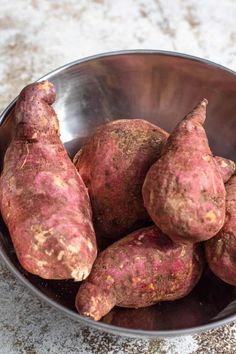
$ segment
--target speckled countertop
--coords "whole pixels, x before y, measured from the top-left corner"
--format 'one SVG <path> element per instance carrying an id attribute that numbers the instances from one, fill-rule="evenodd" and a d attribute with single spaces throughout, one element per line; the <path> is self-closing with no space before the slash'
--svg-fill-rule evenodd
<path id="1" fill-rule="evenodd" d="M 236 70 L 236 0 L 226 0 L 222 1 L 208 0 L 81 0 L 58 1 L 54 0 L 0 0 L 0 111 L 16 96 L 24 85 L 63 64 L 82 57 L 111 50 L 144 48 L 155 49 L 172 50 L 204 57 Z M 158 339 L 144 340 L 127 339 L 89 329 L 74 322 L 38 300 L 11 275 L 4 265 L 0 263 L 0 354 L 39 354 L 50 353 L 54 354 L 93 353 L 118 353 L 207 354 L 236 354 L 236 323 L 203 334 L 163 340 Z"/>

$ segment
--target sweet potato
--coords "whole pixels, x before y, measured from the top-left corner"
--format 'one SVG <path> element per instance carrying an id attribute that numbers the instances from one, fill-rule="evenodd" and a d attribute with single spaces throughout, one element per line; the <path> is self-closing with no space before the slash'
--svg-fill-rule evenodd
<path id="1" fill-rule="evenodd" d="M 74 162 L 88 189 L 91 200 L 93 210 L 94 222 L 96 233 L 108 238 L 115 240 L 140 227 L 144 226 L 146 222 L 150 219 L 143 204 L 142 195 L 142 186 L 146 173 L 151 165 L 157 160 L 168 135 L 164 130 L 146 121 L 138 119 L 124 119 L 111 122 L 99 128 L 94 135 L 89 138 L 87 142 L 75 157 Z"/>
<path id="2" fill-rule="evenodd" d="M 229 180 L 234 173 L 236 168 L 235 163 L 231 160 L 222 157 L 216 156 L 214 157 L 220 170 L 220 172 L 224 182 L 225 183 Z"/>
<path id="3" fill-rule="evenodd" d="M 150 330 L 164 330 L 177 329 L 203 325 L 213 318 L 222 318 L 224 314 L 228 316 L 234 305 L 235 297 L 235 288 L 223 282 L 209 271 L 207 268 L 201 279 L 191 293 L 187 296 L 176 301 L 164 302 L 146 308 L 134 309 L 120 308 L 116 307 L 105 316 L 102 320 L 103 322 L 122 327 L 143 329 Z"/>
<path id="4" fill-rule="evenodd" d="M 226 282 L 232 285 L 236 286 L 236 176 L 234 175 L 228 182 L 226 185 L 226 219 L 225 223 L 223 227 L 217 235 L 213 238 L 205 243 L 205 251 L 208 264 L 213 273 L 221 279 Z"/>
<path id="5" fill-rule="evenodd" d="M 203 262 L 200 245 L 186 244 L 188 245 L 178 245 L 174 243 L 155 226 L 151 226 L 136 231 L 116 242 L 100 253 L 87 280 L 81 286 L 76 297 L 76 307 L 79 313 L 92 318 L 98 320 L 109 312 L 115 305 L 123 307 L 138 308 L 152 305 L 160 301 L 174 300 L 182 297 L 188 294 L 193 288 L 200 278 L 203 266 Z"/>
<path id="6" fill-rule="evenodd" d="M 71 278 L 78 281 L 87 277 L 96 257 L 96 241 L 92 221 L 91 207 L 87 191 L 83 182 L 59 138 L 59 127 L 57 117 L 51 105 L 55 100 L 55 90 L 53 85 L 47 81 L 29 85 L 21 93 L 16 104 L 15 113 L 16 133 L 7 150 L 4 161 L 4 167 L 0 182 L 0 205 L 2 215 L 10 233 L 17 256 L 24 269 L 43 278 L 50 279 L 64 279 Z"/>
<path id="7" fill-rule="evenodd" d="M 150 216 L 155 223 L 163 232 L 171 237 L 173 241 L 180 242 L 197 242 L 209 239 L 215 235 L 223 225 L 225 216 L 225 189 L 219 168 L 211 152 L 203 125 L 206 117 L 206 110 L 207 100 L 203 99 L 176 127 L 168 139 L 163 151 L 161 158 L 149 169 L 145 179 L 142 191 L 143 192 L 144 204 L 147 209 Z"/>

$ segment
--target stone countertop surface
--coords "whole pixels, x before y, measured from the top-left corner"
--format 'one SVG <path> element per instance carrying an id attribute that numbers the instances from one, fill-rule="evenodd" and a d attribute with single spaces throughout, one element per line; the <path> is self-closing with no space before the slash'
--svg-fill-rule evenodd
<path id="1" fill-rule="evenodd" d="M 98 53 L 115 50 L 144 48 L 176 51 L 206 58 L 236 70 L 236 0 L 226 0 L 222 1 L 206 0 L 79 0 L 58 1 L 54 0 L 0 0 L 0 112 L 14 98 L 25 85 L 57 67 L 79 58 Z M 39 354 L 50 353 L 54 354 L 93 353 L 116 353 L 209 354 L 236 354 L 236 324 L 232 323 L 214 330 L 197 335 L 166 339 L 138 340 L 119 337 L 87 328 L 75 322 L 38 300 L 11 275 L 4 264 L 0 263 L 0 354 Z"/>

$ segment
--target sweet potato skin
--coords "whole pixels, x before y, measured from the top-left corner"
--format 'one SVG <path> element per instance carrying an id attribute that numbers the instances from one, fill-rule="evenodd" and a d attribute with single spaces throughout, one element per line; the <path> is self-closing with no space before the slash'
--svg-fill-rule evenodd
<path id="1" fill-rule="evenodd" d="M 76 307 L 79 313 L 98 320 L 109 312 L 115 305 L 123 307 L 137 308 L 149 306 L 160 301 L 174 300 L 182 297 L 188 294 L 198 281 L 201 275 L 203 266 L 203 262 L 201 250 L 201 246 L 196 244 L 178 245 L 174 243 L 155 226 L 151 226 L 134 232 L 122 239 L 116 242 L 99 254 L 97 259 L 94 264 L 92 271 L 86 281 L 82 283 L 76 298 Z"/>
<path id="2" fill-rule="evenodd" d="M 209 266 L 213 273 L 222 280 L 231 285 L 236 285 L 236 177 L 234 174 L 231 178 L 226 185 L 226 219 L 225 223 L 223 227 L 217 235 L 213 238 L 205 242 L 205 248 L 206 258 Z"/>
<path id="3" fill-rule="evenodd" d="M 178 124 L 168 139 L 160 159 L 152 165 L 147 174 L 144 183 L 142 191 L 143 192 L 144 204 L 147 209 L 150 216 L 157 226 L 175 242 L 198 242 L 209 239 L 215 235 L 223 225 L 225 216 L 225 190 L 223 181 L 220 170 L 210 150 L 206 134 L 202 125 L 205 119 L 207 101 L 204 100 Z"/>
<path id="4" fill-rule="evenodd" d="M 74 162 L 88 189 L 93 209 L 94 222 L 96 233 L 101 235 L 106 238 L 116 240 L 134 230 L 145 225 L 150 219 L 143 204 L 142 195 L 142 186 L 146 173 L 151 165 L 157 160 L 168 135 L 164 130 L 146 121 L 138 119 L 123 119 L 108 123 L 98 129 L 93 136 L 90 137 L 87 142 L 75 157 Z"/>
<path id="5" fill-rule="evenodd" d="M 49 81 L 29 85 L 21 93 L 18 99 L 15 110 L 16 134 L 9 146 L 5 155 L 4 166 L 0 182 L 0 205 L 3 218 L 9 230 L 17 256 L 23 268 L 32 273 L 46 279 L 65 279 L 72 278 L 76 280 L 82 280 L 88 276 L 97 253 L 95 235 L 92 223 L 92 213 L 88 193 L 83 182 L 59 138 L 59 127 L 57 117 L 51 105 L 55 100 L 55 88 Z"/>
<path id="6" fill-rule="evenodd" d="M 236 168 L 235 163 L 231 160 L 222 157 L 216 156 L 214 157 L 217 163 L 218 167 L 220 170 L 221 175 L 224 182 L 225 183 L 229 182 L 228 181 L 234 173 Z"/>

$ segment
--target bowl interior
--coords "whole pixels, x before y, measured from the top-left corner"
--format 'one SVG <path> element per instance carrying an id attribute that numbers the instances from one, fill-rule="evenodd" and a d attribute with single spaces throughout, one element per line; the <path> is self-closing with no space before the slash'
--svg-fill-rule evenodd
<path id="1" fill-rule="evenodd" d="M 178 121 L 202 98 L 206 97 L 209 101 L 206 124 L 205 125 L 211 148 L 215 154 L 236 160 L 236 76 L 232 72 L 211 63 L 184 56 L 153 52 L 139 52 L 102 56 L 77 62 L 55 71 L 45 76 L 55 84 L 57 92 L 57 100 L 54 106 L 59 118 L 62 139 L 71 157 L 75 154 L 85 140 L 97 127 L 105 122 L 122 118 L 142 118 L 157 124 L 170 132 Z M 236 315 L 236 296 L 235 287 L 225 284 L 207 270 L 200 282 L 190 295 L 178 301 L 162 303 L 148 308 L 135 310 L 131 309 L 116 308 L 104 318 L 102 322 L 125 328 L 163 331 L 192 328 L 208 324 L 214 325 L 218 321 Z M 16 275 L 21 273 L 33 287 L 57 304 L 74 312 L 74 300 L 79 284 L 71 281 L 46 281 L 25 272 L 18 263 L 7 229 L 1 219 L 0 224 L 0 253 L 7 259 Z M 0 162 L 2 167 L 4 154 L 13 134 L 13 104 L 3 113 L 0 123 Z M 74 317 L 81 321 L 81 316 L 75 313 Z"/>

